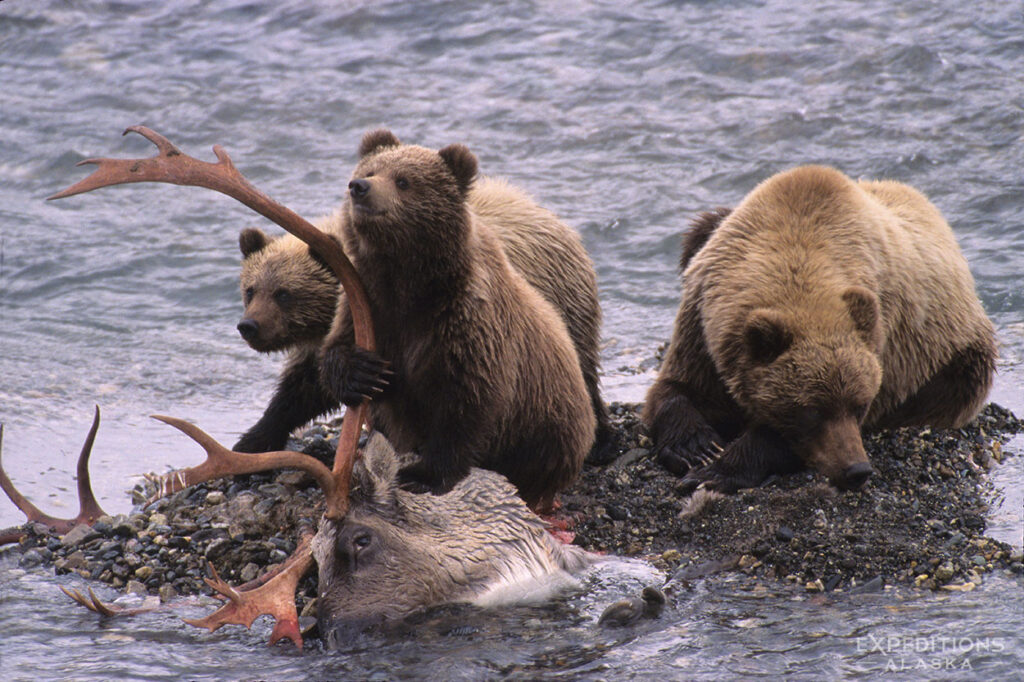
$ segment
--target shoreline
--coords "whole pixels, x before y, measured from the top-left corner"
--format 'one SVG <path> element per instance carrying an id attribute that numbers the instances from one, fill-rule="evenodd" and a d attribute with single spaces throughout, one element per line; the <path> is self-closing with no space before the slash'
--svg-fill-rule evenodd
<path id="1" fill-rule="evenodd" d="M 675 581 L 689 581 L 723 571 L 735 571 L 757 579 L 797 585 L 811 592 L 878 590 L 890 583 L 934 590 L 970 591 L 994 570 L 1024 580 L 1021 550 L 985 536 L 986 511 L 995 492 L 986 474 L 1006 456 L 1001 445 L 1024 428 L 1024 422 L 992 403 L 971 424 L 956 430 L 900 429 L 865 436 L 865 446 L 876 472 L 862 491 L 840 493 L 811 471 L 775 479 L 766 485 L 727 496 L 699 492 L 690 499 L 677 494 L 679 479 L 656 464 L 639 421 L 637 404 L 612 403 L 609 407 L 619 440 L 616 458 L 606 465 L 585 465 L 577 481 L 561 494 L 561 517 L 574 521 L 575 543 L 591 551 L 648 560 Z M 158 594 L 163 602 L 182 595 L 211 592 L 203 582 L 208 560 L 228 584 L 246 583 L 281 563 L 294 550 L 300 524 L 317 522 L 322 495 L 309 476 L 292 469 L 207 482 L 158 501 L 146 510 L 100 519 L 91 527 L 79 526 L 60 537 L 39 524 L 29 524 L 21 547 L 20 567 L 51 566 L 56 574 L 74 573 L 133 594 Z M 340 419 L 314 425 L 290 445 L 320 458 L 332 456 Z M 296 601 L 301 615 L 311 615 L 316 593 L 315 571 L 301 582 Z M 137 504 L 145 496 L 141 484 L 133 492 Z"/>

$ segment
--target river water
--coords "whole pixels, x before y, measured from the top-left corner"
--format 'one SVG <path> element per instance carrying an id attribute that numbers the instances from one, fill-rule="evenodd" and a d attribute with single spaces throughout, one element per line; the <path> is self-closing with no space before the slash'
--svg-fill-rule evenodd
<path id="1" fill-rule="evenodd" d="M 1001 358 L 993 400 L 1024 413 L 1024 177 L 1024 10 L 1019 3 L 931 1 L 718 2 L 198 1 L 189 2 L 0 0 L 0 406 L 6 467 L 23 492 L 53 514 L 74 514 L 73 465 L 96 403 L 104 414 L 92 464 L 99 501 L 112 513 L 127 511 L 134 474 L 198 462 L 198 450 L 146 415 L 163 412 L 190 419 L 228 443 L 259 417 L 274 383 L 281 359 L 255 356 L 238 337 L 237 230 L 266 222 L 227 198 L 199 189 L 137 184 L 46 204 L 43 198 L 86 175 L 73 164 L 90 156 L 149 156 L 149 142 L 119 134 L 127 125 L 148 124 L 194 156 L 212 160 L 211 145 L 222 143 L 251 182 L 305 216 L 321 215 L 340 202 L 362 132 L 386 124 L 404 140 L 434 147 L 462 141 L 478 154 L 482 173 L 507 177 L 580 230 L 597 267 L 604 313 L 604 389 L 608 400 L 640 400 L 653 378 L 651 357 L 668 336 L 680 289 L 675 270 L 680 235 L 695 211 L 734 203 L 770 173 L 807 162 L 833 164 L 852 176 L 898 178 L 927 192 L 952 223 L 974 273 L 980 296 L 999 330 Z M 798 594 L 749 592 L 730 579 L 702 587 L 659 620 L 629 632 L 611 634 L 593 629 L 600 607 L 642 582 L 628 570 L 587 578 L 584 590 L 552 605 L 496 613 L 441 614 L 473 624 L 448 635 L 433 620 L 414 636 L 370 638 L 347 653 L 298 655 L 239 629 L 211 636 L 184 627 L 173 612 L 106 626 L 66 605 L 54 578 L 37 569 L 23 573 L 10 555 L 0 559 L 1 674 L 5 679 L 114 678 L 486 677 L 503 674 L 665 677 L 875 675 L 1004 677 L 1024 667 L 1023 607 L 1019 585 L 994 576 L 979 590 L 963 595 L 885 594 L 816 602 Z M 994 475 L 1006 500 L 992 520 L 999 538 L 1021 546 L 1022 465 L 1013 459 Z M 935 666 L 937 637 L 970 637 L 951 668 L 924 670 L 909 653 Z M 873 643 L 880 637 L 933 637 L 924 653 Z M 0 527 L 20 522 L 20 513 L 0 500 Z"/>

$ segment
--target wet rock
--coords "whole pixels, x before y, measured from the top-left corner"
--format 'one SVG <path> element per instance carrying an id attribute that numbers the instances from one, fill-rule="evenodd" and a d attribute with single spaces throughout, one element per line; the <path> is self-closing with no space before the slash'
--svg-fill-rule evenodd
<path id="1" fill-rule="evenodd" d="M 143 596 L 147 594 L 147 590 L 144 584 L 135 580 L 128 580 L 125 591 L 129 594 L 138 594 Z"/>
<path id="2" fill-rule="evenodd" d="M 875 576 L 875 577 L 850 589 L 850 594 L 859 594 L 879 592 L 883 590 L 884 586 L 884 581 L 881 576 Z"/>
<path id="3" fill-rule="evenodd" d="M 165 584 L 160 587 L 158 594 L 161 602 L 167 603 L 179 595 L 172 585 L 169 584 Z"/>
<path id="4" fill-rule="evenodd" d="M 45 559 L 39 548 L 33 548 L 24 552 L 19 560 L 19 566 L 22 568 L 31 568 L 39 565 L 43 563 Z"/>
<path id="5" fill-rule="evenodd" d="M 100 534 L 85 524 L 79 524 L 67 532 L 61 539 L 61 544 L 66 547 L 71 548 L 100 537 Z"/>
<path id="6" fill-rule="evenodd" d="M 786 526 L 781 526 L 776 530 L 775 537 L 780 541 L 785 542 L 789 542 L 794 538 L 795 534 L 793 530 Z"/>

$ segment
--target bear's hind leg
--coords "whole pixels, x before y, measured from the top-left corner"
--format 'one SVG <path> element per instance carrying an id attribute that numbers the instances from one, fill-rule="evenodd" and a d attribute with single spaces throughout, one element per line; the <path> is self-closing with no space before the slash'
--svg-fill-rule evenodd
<path id="1" fill-rule="evenodd" d="M 893 428 L 905 426 L 930 426 L 938 428 L 957 428 L 973 418 L 983 406 L 990 390 L 995 369 L 996 352 L 992 343 L 978 343 L 962 349 L 954 357 L 911 396 L 888 415 L 884 415 L 873 424 L 873 428 Z"/>
<path id="2" fill-rule="evenodd" d="M 793 473 L 802 469 L 803 465 L 779 434 L 765 426 L 752 426 L 745 431 L 711 464 L 686 475 L 681 484 L 683 494 L 691 494 L 701 483 L 707 489 L 726 494 L 733 494 L 739 489 L 757 486 L 771 475 Z"/>

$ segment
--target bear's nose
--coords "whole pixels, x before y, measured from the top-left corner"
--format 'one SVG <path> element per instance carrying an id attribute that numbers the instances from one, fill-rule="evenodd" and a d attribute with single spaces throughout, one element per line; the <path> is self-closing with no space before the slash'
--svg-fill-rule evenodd
<path id="1" fill-rule="evenodd" d="M 242 337 L 247 341 L 251 340 L 257 336 L 259 332 L 259 326 L 258 322 L 250 318 L 244 318 L 237 324 L 237 329 Z"/>
<path id="2" fill-rule="evenodd" d="M 366 196 L 370 189 L 370 182 L 364 179 L 358 179 L 350 181 L 349 185 L 350 195 L 355 199 L 360 199 Z"/>
<path id="3" fill-rule="evenodd" d="M 841 479 L 839 482 L 839 487 L 845 490 L 856 490 L 860 489 L 872 474 L 873 470 L 869 462 L 859 462 L 852 465 L 843 471 Z"/>

